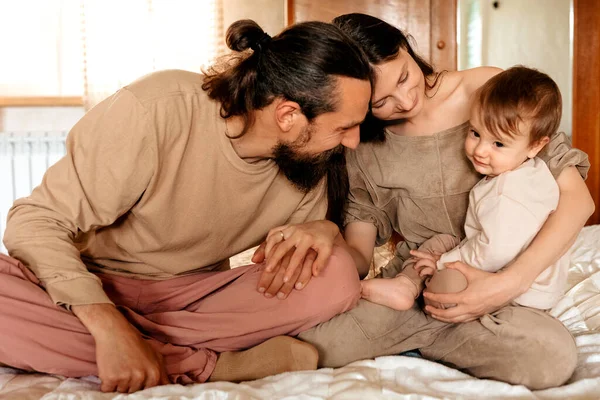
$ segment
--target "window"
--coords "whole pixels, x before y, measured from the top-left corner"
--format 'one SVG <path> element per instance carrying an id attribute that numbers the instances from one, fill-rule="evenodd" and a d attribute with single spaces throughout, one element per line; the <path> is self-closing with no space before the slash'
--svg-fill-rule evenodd
<path id="1" fill-rule="evenodd" d="M 0 4 L 0 36 L 9 39 L 0 41 L 0 53 L 6 62 L 0 63 L 0 97 L 59 97 L 78 96 L 84 98 L 89 108 L 124 85 L 150 72 L 161 69 L 177 68 L 200 72 L 201 68 L 209 64 L 222 49 L 221 0 L 126 0 L 22 0 L 18 2 L 3 0 Z"/>
<path id="2" fill-rule="evenodd" d="M 458 64 L 458 69 L 461 70 L 477 67 L 482 65 L 482 20 L 480 0 L 462 0 L 459 2 L 458 23 L 458 46 L 459 51 Z"/>

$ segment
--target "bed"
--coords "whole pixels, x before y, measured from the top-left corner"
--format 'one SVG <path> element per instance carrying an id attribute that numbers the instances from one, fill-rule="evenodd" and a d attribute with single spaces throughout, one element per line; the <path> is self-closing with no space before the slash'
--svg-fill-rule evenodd
<path id="1" fill-rule="evenodd" d="M 600 224 L 583 229 L 574 246 L 567 293 L 551 312 L 563 322 L 575 336 L 579 352 L 579 360 L 575 373 L 567 384 L 561 387 L 532 392 L 522 386 L 516 386 L 489 380 L 480 380 L 442 365 L 419 358 L 407 356 L 390 356 L 355 362 L 342 368 L 281 374 L 256 381 L 234 384 L 224 382 L 192 385 L 188 386 L 172 385 L 148 389 L 131 395 L 107 394 L 99 392 L 99 382 L 97 378 L 66 379 L 62 377 L 23 373 L 9 368 L 0 368 L 0 400 L 59 399 L 184 399 L 372 399 L 376 398 L 397 399 L 492 399 L 600 399 Z"/>

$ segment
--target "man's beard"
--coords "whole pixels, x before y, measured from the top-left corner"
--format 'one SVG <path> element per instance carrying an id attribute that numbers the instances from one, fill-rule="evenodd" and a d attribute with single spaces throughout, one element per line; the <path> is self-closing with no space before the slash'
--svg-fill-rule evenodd
<path id="1" fill-rule="evenodd" d="M 317 186 L 322 179 L 326 174 L 329 167 L 329 163 L 333 156 L 344 152 L 344 147 L 340 145 L 317 155 L 310 155 L 302 152 L 303 147 L 310 140 L 313 131 L 310 125 L 304 129 L 296 140 L 290 144 L 280 142 L 273 148 L 274 160 L 282 172 L 291 183 L 302 192 L 307 193 L 312 189 Z"/>

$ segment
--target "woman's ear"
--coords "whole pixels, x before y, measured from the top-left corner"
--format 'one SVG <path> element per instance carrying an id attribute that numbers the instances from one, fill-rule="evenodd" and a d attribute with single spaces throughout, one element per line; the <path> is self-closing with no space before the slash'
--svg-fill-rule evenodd
<path id="1" fill-rule="evenodd" d="M 530 145 L 529 151 L 528 154 L 528 158 L 532 158 L 536 157 L 539 152 L 543 149 L 545 145 L 549 143 L 550 139 L 547 135 L 539 140 Z"/>

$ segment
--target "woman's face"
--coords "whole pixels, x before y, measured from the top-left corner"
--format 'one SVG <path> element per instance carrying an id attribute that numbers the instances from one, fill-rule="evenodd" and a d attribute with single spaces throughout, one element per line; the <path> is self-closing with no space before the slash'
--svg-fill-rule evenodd
<path id="1" fill-rule="evenodd" d="M 372 114 L 377 118 L 383 120 L 388 120 L 407 119 L 416 116 L 422 109 L 425 97 L 425 82 L 424 75 L 415 61 L 405 49 L 400 49 L 398 56 L 392 60 L 375 66 L 376 76 L 376 81 L 374 93 L 372 97 Z"/>

